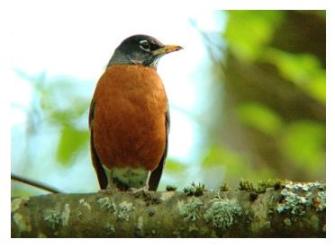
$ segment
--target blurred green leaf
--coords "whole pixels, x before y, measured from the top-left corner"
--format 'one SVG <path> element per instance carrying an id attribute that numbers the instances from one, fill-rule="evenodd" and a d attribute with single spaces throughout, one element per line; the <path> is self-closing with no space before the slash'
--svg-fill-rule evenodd
<path id="1" fill-rule="evenodd" d="M 265 105 L 257 102 L 250 102 L 244 103 L 239 105 L 237 110 L 239 118 L 241 122 L 264 133 L 268 135 L 275 135 L 279 131 L 282 126 L 282 121 L 280 116 L 275 112 Z"/>
<path id="2" fill-rule="evenodd" d="M 76 99 L 74 96 L 73 103 L 71 106 L 64 110 L 61 110 L 57 108 L 53 109 L 48 109 L 48 121 L 49 121 L 54 124 L 59 125 L 68 125 L 76 121 L 84 114 L 85 114 L 88 109 L 89 103 L 86 99 Z"/>
<path id="3" fill-rule="evenodd" d="M 60 138 L 58 145 L 56 157 L 59 162 L 63 165 L 67 165 L 71 163 L 72 161 L 83 147 L 87 144 L 89 137 L 88 131 L 86 130 L 79 130 L 72 126 L 64 126 L 61 131 Z"/>
<path id="4" fill-rule="evenodd" d="M 36 193 L 36 192 L 32 190 L 31 189 L 29 185 L 24 185 L 22 186 L 12 186 L 11 189 L 11 197 L 29 197 L 37 194 Z"/>
<path id="5" fill-rule="evenodd" d="M 79 117 L 75 115 L 71 109 L 64 111 L 63 111 L 55 109 L 49 111 L 49 121 L 54 124 L 67 125 L 78 118 Z"/>
<path id="6" fill-rule="evenodd" d="M 268 48 L 263 58 L 268 62 L 272 63 L 277 66 L 278 69 L 282 76 L 288 80 L 292 81 L 296 84 L 307 93 L 319 101 L 325 104 L 326 96 L 326 71 L 322 67 L 318 58 L 311 54 L 293 54 L 276 49 Z"/>
<path id="7" fill-rule="evenodd" d="M 304 169 L 308 169 L 311 173 L 315 173 L 320 172 L 320 168 L 325 167 L 325 137 L 326 139 L 325 127 L 323 123 L 316 122 L 312 121 L 299 121 L 291 124 L 287 126 L 283 133 L 280 144 L 283 154 L 291 159 L 296 162 L 296 164 Z"/>
<path id="8" fill-rule="evenodd" d="M 173 173 L 171 174 L 177 173 L 181 173 L 185 171 L 186 167 L 186 165 L 176 160 L 170 159 L 168 159 L 164 168 L 164 171 L 167 173 Z"/>
<path id="9" fill-rule="evenodd" d="M 236 152 L 225 147 L 221 146 L 212 145 L 207 151 L 204 155 L 202 161 L 202 168 L 205 170 L 217 167 L 223 167 L 225 175 L 225 181 L 230 183 L 238 181 L 242 178 L 249 179 L 254 179 L 258 180 L 266 178 L 272 178 L 274 174 L 270 168 L 266 168 L 262 167 L 258 168 L 253 168 L 245 157 L 243 153 Z"/>
<path id="10" fill-rule="evenodd" d="M 72 79 L 66 78 L 57 78 L 49 83 L 45 89 L 41 93 L 41 105 L 42 109 L 46 115 L 48 121 L 54 124 L 61 125 L 67 125 L 75 121 L 88 110 L 89 100 L 79 94 L 78 86 L 80 88 L 80 84 Z"/>
<path id="11" fill-rule="evenodd" d="M 224 34 L 230 48 L 237 56 L 243 59 L 252 60 L 258 58 L 263 51 L 265 45 L 271 41 L 275 28 L 279 25 L 281 21 L 283 16 L 283 12 L 279 11 L 271 11 L 267 10 L 257 11 L 242 11 L 228 11 L 228 18 L 227 27 Z"/>
<path id="12" fill-rule="evenodd" d="M 202 162 L 202 166 L 205 168 L 215 167 L 219 165 L 221 166 L 224 165 L 230 165 L 234 167 L 241 167 L 245 162 L 241 156 L 239 154 L 229 150 L 223 147 L 212 145 L 207 151 L 207 152 L 203 157 Z"/>

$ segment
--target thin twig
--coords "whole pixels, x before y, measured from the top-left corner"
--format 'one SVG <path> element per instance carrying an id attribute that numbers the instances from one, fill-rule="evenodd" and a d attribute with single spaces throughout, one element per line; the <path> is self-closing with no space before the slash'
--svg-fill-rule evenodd
<path id="1" fill-rule="evenodd" d="M 12 174 L 11 175 L 11 180 L 13 180 L 22 183 L 27 184 L 34 187 L 47 191 L 53 193 L 63 193 L 57 189 L 39 182 L 34 181 L 34 180 L 23 178 L 23 177 Z"/>

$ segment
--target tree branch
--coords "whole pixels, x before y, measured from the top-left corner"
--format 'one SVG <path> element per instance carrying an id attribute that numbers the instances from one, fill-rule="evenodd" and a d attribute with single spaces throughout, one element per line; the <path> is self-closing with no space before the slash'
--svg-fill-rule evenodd
<path id="1" fill-rule="evenodd" d="M 291 183 L 254 186 L 245 182 L 240 184 L 240 190 L 227 190 L 225 186 L 220 192 L 207 191 L 201 186 L 194 185 L 183 192 L 168 191 L 164 192 L 145 192 L 141 191 L 136 193 L 107 191 L 89 194 L 53 194 L 38 196 L 13 198 L 11 215 L 12 225 L 12 237 L 325 237 L 325 224 L 326 206 L 325 185 L 318 183 Z"/>

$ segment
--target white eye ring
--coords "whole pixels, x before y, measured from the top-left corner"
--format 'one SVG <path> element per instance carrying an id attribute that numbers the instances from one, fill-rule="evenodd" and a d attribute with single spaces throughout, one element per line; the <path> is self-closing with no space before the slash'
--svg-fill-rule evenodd
<path id="1" fill-rule="evenodd" d="M 147 52 L 150 52 L 150 45 L 148 41 L 149 40 L 141 40 L 140 42 L 139 40 L 139 45 L 141 49 Z"/>

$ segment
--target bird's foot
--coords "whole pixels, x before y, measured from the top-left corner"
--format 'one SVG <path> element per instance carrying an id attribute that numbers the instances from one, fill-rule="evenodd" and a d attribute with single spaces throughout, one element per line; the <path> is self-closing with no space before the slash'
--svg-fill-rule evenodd
<path id="1" fill-rule="evenodd" d="M 150 191 L 148 186 L 144 186 L 146 187 L 138 188 L 130 188 L 129 191 L 132 194 L 137 198 L 142 198 L 146 203 L 150 205 L 153 204 L 157 204 L 161 202 L 160 195 L 161 194 L 156 194 L 158 193 L 154 191 Z"/>
<path id="2" fill-rule="evenodd" d="M 100 189 L 98 192 L 100 193 L 111 194 L 119 191 L 117 187 L 115 186 L 117 185 L 112 184 L 108 184 L 106 189 Z"/>
<path id="3" fill-rule="evenodd" d="M 139 188 L 131 188 L 130 187 L 129 192 L 135 195 L 139 196 L 143 195 L 142 196 L 148 195 L 150 191 L 149 192 L 149 188 L 146 184 L 146 186 Z"/>

